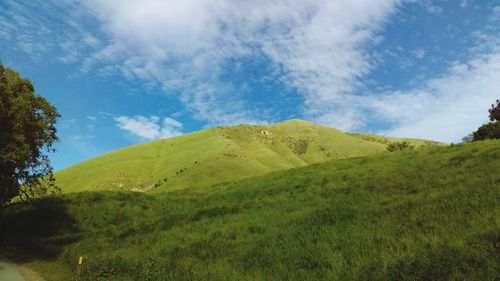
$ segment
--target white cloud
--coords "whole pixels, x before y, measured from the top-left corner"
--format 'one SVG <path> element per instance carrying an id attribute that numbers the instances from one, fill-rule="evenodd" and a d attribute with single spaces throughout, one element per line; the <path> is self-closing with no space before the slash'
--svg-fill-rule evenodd
<path id="1" fill-rule="evenodd" d="M 148 117 L 137 115 L 132 117 L 126 116 L 119 116 L 114 118 L 118 127 L 121 129 L 133 134 L 143 140 L 149 140 L 172 137 L 177 136 L 182 134 L 181 129 L 183 124 L 176 120 L 168 117 L 164 118 L 160 124 L 160 118 L 157 116 L 152 116 Z"/>
<path id="2" fill-rule="evenodd" d="M 200 118 L 212 124 L 232 124 L 244 122 L 256 122 L 267 117 L 262 112 L 248 104 L 236 85 L 221 78 L 226 62 L 233 59 L 264 56 L 272 62 L 275 68 L 274 76 L 296 89 L 304 97 L 303 116 L 324 124 L 347 130 L 361 128 L 370 123 L 367 112 L 392 126 L 386 134 L 432 138 L 444 141 L 458 140 L 482 122 L 485 108 L 496 98 L 495 90 L 500 88 L 497 84 L 496 54 L 472 49 L 474 54 L 482 53 L 490 54 L 465 63 L 458 63 L 446 73 L 412 90 L 362 96 L 356 93 L 364 78 L 377 65 L 368 48 L 381 40 L 378 33 L 402 2 L 395 0 L 373 1 L 369 0 L 305 1 L 293 0 L 259 1 L 201 0 L 171 1 L 155 0 L 115 1 L 86 0 L 86 6 L 101 22 L 112 43 L 94 55 L 95 61 L 119 64 L 123 73 L 132 78 L 155 82 L 169 92 L 180 91 L 180 100 Z M 442 8 L 429 1 L 409 1 L 405 2 L 421 5 L 431 13 L 443 13 Z M 427 53 L 422 49 L 412 50 L 413 57 L 423 59 Z"/>
<path id="3" fill-rule="evenodd" d="M 163 122 L 164 126 L 167 126 L 175 128 L 181 128 L 183 124 L 174 119 L 167 117 L 166 117 Z"/>
<path id="4" fill-rule="evenodd" d="M 438 14 L 443 13 L 443 9 L 441 6 L 434 4 L 432 0 L 411 0 L 408 2 L 414 2 L 419 4 L 423 6 L 429 13 L 434 14 Z"/>
<path id="5" fill-rule="evenodd" d="M 100 20 L 104 31 L 110 38 L 111 43 L 89 57 L 84 64 L 88 70 L 100 63 L 120 65 L 121 72 L 131 78 L 153 81 L 169 92 L 181 92 L 180 100 L 200 118 L 213 124 L 226 123 L 254 122 L 266 117 L 261 109 L 250 106 L 239 87 L 222 78 L 225 63 L 233 59 L 264 56 L 274 63 L 278 79 L 298 89 L 305 99 L 304 114 L 309 118 L 325 121 L 341 114 L 332 110 L 336 99 L 355 90 L 361 76 L 368 73 L 373 67 L 367 45 L 381 39 L 376 34 L 398 5 L 398 0 L 343 0 L 331 1 L 321 0 L 303 1 L 299 0 L 253 1 L 209 0 L 187 0 L 183 1 L 147 0 L 118 1 L 86 0 L 83 5 Z"/>
<path id="6" fill-rule="evenodd" d="M 425 57 L 426 53 L 424 49 L 415 49 L 417 50 L 413 50 L 412 53 L 416 58 L 421 59 Z"/>
<path id="7" fill-rule="evenodd" d="M 496 21 L 500 19 L 500 5 L 498 5 L 494 7 L 494 12 L 492 16 L 490 17 L 490 21 Z"/>
<path id="8" fill-rule="evenodd" d="M 91 47 L 96 48 L 101 44 L 100 40 L 91 34 L 86 32 L 83 37 L 83 42 L 87 45 Z"/>
<path id="9" fill-rule="evenodd" d="M 205 120 L 211 125 L 218 124 L 256 123 L 269 120 L 268 111 L 280 108 L 258 108 L 252 104 L 250 95 L 239 85 L 223 76 L 228 73 L 228 62 L 242 59 L 271 61 L 273 69 L 268 76 L 296 89 L 303 99 L 302 116 L 324 124 L 347 130 L 359 129 L 371 123 L 373 118 L 381 118 L 374 123 L 390 124 L 387 134 L 433 138 L 446 141 L 455 141 L 482 123 L 485 110 L 492 101 L 498 98 L 498 55 L 498 36 L 486 28 L 476 31 L 474 39 L 479 44 L 466 55 L 473 58 L 451 66 L 447 72 L 413 89 L 388 93 L 374 93 L 363 96 L 357 93 L 369 73 L 375 68 L 377 59 L 371 54 L 370 47 L 381 42 L 380 31 L 402 3 L 420 4 L 431 13 L 442 13 L 443 9 L 428 0 L 271 0 L 232 1 L 228 0 L 90 0 L 76 1 L 68 0 L 69 7 L 84 8 L 80 16 L 74 17 L 75 13 L 61 19 L 61 24 L 73 27 L 58 35 L 50 30 L 43 16 L 33 21 L 15 15 L 22 5 L 10 0 L 12 13 L 0 14 L 0 34 L 16 39 L 18 44 L 28 52 L 38 53 L 51 48 L 51 41 L 38 38 L 52 38 L 62 54 L 59 60 L 69 63 L 81 62 L 83 71 L 96 71 L 102 74 L 121 74 L 131 79 L 137 79 L 152 87 L 159 87 L 169 94 L 179 94 L 179 99 L 197 118 Z M 118 126 L 144 139 L 153 139 L 180 133 L 180 128 L 173 121 L 153 116 L 115 117 Z M 78 19 L 90 15 L 100 24 L 99 36 L 84 30 L 78 23 Z M 490 16 L 490 25 L 494 27 L 500 16 L 500 7 L 496 7 Z M 424 58 L 427 52 L 418 48 L 405 59 Z M 43 12 L 52 11 L 50 5 L 43 5 Z M 27 35 L 16 37 L 19 30 L 26 31 Z M 471 6 L 470 0 L 456 3 Z M 66 4 L 52 4 L 61 7 Z"/>
<path id="10" fill-rule="evenodd" d="M 11 46 L 21 50 L 28 54 L 30 59 L 38 62 L 50 63 L 54 59 L 64 63 L 75 63 L 79 62 L 91 51 L 99 46 L 99 40 L 91 34 L 84 30 L 83 24 L 79 21 L 84 15 L 78 12 L 66 9 L 71 5 L 71 0 L 67 1 L 53 1 L 39 0 L 25 1 L 3 0 L 0 14 L 0 41 L 8 41 Z M 53 15 L 57 15 L 57 20 L 55 21 Z M 49 55 L 50 59 L 44 58 Z"/>
<path id="11" fill-rule="evenodd" d="M 365 109 L 374 110 L 380 119 L 392 122 L 393 127 L 385 133 L 394 136 L 428 138 L 448 142 L 458 141 L 462 138 L 487 121 L 487 111 L 491 103 L 500 97 L 500 49 L 495 52 L 479 56 L 465 63 L 455 62 L 444 75 L 428 81 L 420 88 L 405 92 L 396 92 L 380 96 L 374 96 L 370 101 L 364 100 L 366 104 L 371 105 Z"/>

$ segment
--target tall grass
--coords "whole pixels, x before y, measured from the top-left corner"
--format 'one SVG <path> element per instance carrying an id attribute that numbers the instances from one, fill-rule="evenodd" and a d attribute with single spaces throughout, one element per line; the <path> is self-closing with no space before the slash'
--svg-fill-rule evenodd
<path id="1" fill-rule="evenodd" d="M 152 195 L 135 193 L 101 192 L 68 194 L 42 211 L 21 205 L 6 211 L 1 219 L 0 232 L 2 247 L 19 252 L 50 280 L 69 280 L 74 273 L 77 256 L 85 256 L 83 280 L 396 280 L 497 280 L 500 275 L 500 141 L 487 141 L 458 146 L 423 149 L 411 152 L 386 153 L 376 156 L 333 161 L 235 182 Z M 35 220 L 30 213 L 38 213 Z"/>

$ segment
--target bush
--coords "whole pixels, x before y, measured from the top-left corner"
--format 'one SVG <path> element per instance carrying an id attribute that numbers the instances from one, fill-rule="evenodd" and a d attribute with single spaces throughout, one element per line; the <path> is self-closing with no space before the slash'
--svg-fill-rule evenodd
<path id="1" fill-rule="evenodd" d="M 414 149 L 416 147 L 413 145 L 409 145 L 411 144 L 407 141 L 402 141 L 400 142 L 394 142 L 387 145 L 387 151 L 393 152 L 398 151 L 409 151 Z"/>

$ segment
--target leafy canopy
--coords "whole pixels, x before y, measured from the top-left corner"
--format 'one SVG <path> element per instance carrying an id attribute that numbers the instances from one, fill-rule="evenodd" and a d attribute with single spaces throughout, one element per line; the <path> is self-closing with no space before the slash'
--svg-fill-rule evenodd
<path id="1" fill-rule="evenodd" d="M 488 110 L 490 122 L 482 125 L 478 130 L 472 133 L 472 135 L 465 137 L 464 140 L 465 142 L 470 141 L 474 141 L 490 139 L 500 139 L 500 100 L 496 100 L 496 103 L 491 105 L 491 108 Z"/>
<path id="2" fill-rule="evenodd" d="M 0 209 L 17 197 L 21 200 L 25 200 L 52 194 L 57 191 L 52 175 L 52 168 L 46 153 L 54 151 L 52 147 L 57 138 L 55 124 L 60 116 L 55 107 L 48 102 L 42 97 L 35 94 L 33 84 L 27 79 L 21 78 L 17 72 L 0 64 Z"/>
<path id="3" fill-rule="evenodd" d="M 490 121 L 494 122 L 495 121 L 500 121 L 500 100 L 496 100 L 496 104 L 492 104 L 490 109 L 489 110 L 489 117 Z"/>

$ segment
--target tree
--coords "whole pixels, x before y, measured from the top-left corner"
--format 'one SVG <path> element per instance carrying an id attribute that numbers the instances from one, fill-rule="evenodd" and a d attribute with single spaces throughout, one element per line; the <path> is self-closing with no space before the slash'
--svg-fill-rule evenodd
<path id="1" fill-rule="evenodd" d="M 496 104 L 492 104 L 489 110 L 488 109 L 490 122 L 482 125 L 478 130 L 472 133 L 472 140 L 475 141 L 490 139 L 500 139 L 500 100 L 496 100 Z"/>
<path id="2" fill-rule="evenodd" d="M 473 137 L 474 141 L 490 139 L 500 139 L 500 121 L 495 121 L 497 122 L 492 122 L 485 124 L 478 128 L 478 130 L 473 133 Z"/>
<path id="3" fill-rule="evenodd" d="M 58 139 L 55 126 L 57 120 L 60 116 L 55 107 L 48 102 L 42 97 L 35 94 L 33 84 L 27 79 L 21 78 L 17 72 L 0 64 L 0 209 L 8 204 L 15 198 L 22 200 L 27 200 L 53 194 L 58 190 L 54 183 L 50 162 L 46 153 L 55 151 L 52 146 Z"/>
<path id="4" fill-rule="evenodd" d="M 496 100 L 496 105 L 494 104 L 491 105 L 491 109 L 489 109 L 489 117 L 490 121 L 494 122 L 496 121 L 500 121 L 500 100 Z"/>

